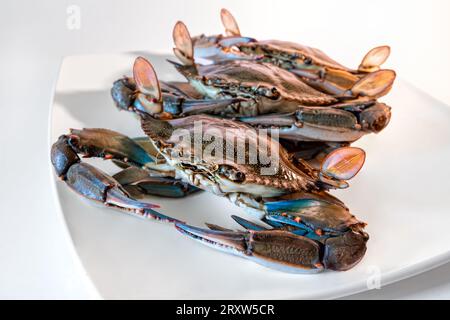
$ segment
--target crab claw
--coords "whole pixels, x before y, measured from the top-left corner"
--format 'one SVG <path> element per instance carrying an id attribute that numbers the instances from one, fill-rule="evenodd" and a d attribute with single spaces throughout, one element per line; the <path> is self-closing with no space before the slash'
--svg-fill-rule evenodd
<path id="1" fill-rule="evenodd" d="M 116 106 L 119 110 L 129 110 L 130 106 L 132 105 L 135 98 L 136 86 L 133 78 L 125 77 L 115 81 L 111 90 L 111 95 L 114 102 Z"/>
<path id="2" fill-rule="evenodd" d="M 113 176 L 123 187 L 127 192 L 135 198 L 140 198 L 144 195 L 155 195 L 164 197 L 177 198 L 185 197 L 187 195 L 199 191 L 199 189 L 187 183 L 172 177 L 162 176 L 151 176 L 147 170 L 143 170 L 135 167 L 128 167 Z"/>
<path id="3" fill-rule="evenodd" d="M 126 136 L 117 132 L 108 129 L 94 128 L 86 128 L 81 130 L 75 129 L 71 129 L 67 139 L 68 144 L 77 152 L 82 154 L 86 157 L 101 157 L 105 159 L 113 159 L 122 162 L 132 164 L 139 167 L 144 167 L 149 164 L 154 162 L 154 160 L 138 143 Z"/>
<path id="4" fill-rule="evenodd" d="M 260 225 L 253 222 L 247 220 L 241 217 L 234 215 L 231 216 L 233 220 L 246 229 L 249 230 L 259 231 L 268 230 L 268 229 Z"/>
<path id="5" fill-rule="evenodd" d="M 100 202 L 108 206 L 114 207 L 132 215 L 144 218 L 157 220 L 174 223 L 180 221 L 159 213 L 152 209 L 160 207 L 158 205 L 142 202 L 132 199 L 129 195 L 120 185 L 116 180 L 96 168 L 86 163 L 78 163 L 71 166 L 67 172 L 66 181 L 70 188 L 88 199 Z"/>
<path id="6" fill-rule="evenodd" d="M 287 231 L 275 230 L 253 231 L 255 230 L 243 231 L 224 231 L 215 229 L 211 230 L 195 227 L 182 223 L 175 223 L 177 230 L 191 238 L 213 248 L 251 260 L 257 263 L 270 268 L 286 272 L 295 273 L 316 273 L 325 269 L 320 261 L 320 247 L 318 243 L 305 237 L 296 235 Z"/>
<path id="7" fill-rule="evenodd" d="M 365 72 L 369 72 L 378 71 L 380 66 L 381 65 L 386 61 L 390 54 L 390 47 L 388 46 L 380 46 L 370 50 L 365 56 L 362 61 L 359 67 L 358 66 L 358 71 Z"/>
<path id="8" fill-rule="evenodd" d="M 366 251 L 366 244 L 369 238 L 366 232 L 364 231 L 365 223 L 358 220 L 350 213 L 348 209 L 332 200 L 325 197 L 321 200 L 317 198 L 299 197 L 293 199 L 270 202 L 265 202 L 265 210 L 267 213 L 264 219 L 265 222 L 277 229 L 282 229 L 315 241 L 320 244 L 323 253 L 321 261 L 325 268 L 340 271 L 348 270 L 358 263 L 363 257 Z"/>
<path id="9" fill-rule="evenodd" d="M 127 213 L 140 217 L 153 219 L 170 222 L 178 222 L 180 221 L 154 211 L 153 209 L 160 206 L 154 204 L 142 202 L 133 199 L 118 181 L 109 175 L 87 163 L 82 163 L 68 136 L 62 135 L 53 145 L 51 151 L 51 160 L 57 174 L 70 188 L 87 199 L 101 203 L 107 206 L 118 208 Z"/>
<path id="10" fill-rule="evenodd" d="M 385 104 L 377 102 L 372 106 L 364 110 L 360 114 L 360 119 L 362 126 L 363 130 L 368 130 L 377 133 L 386 128 L 390 121 L 391 115 L 391 108 Z"/>

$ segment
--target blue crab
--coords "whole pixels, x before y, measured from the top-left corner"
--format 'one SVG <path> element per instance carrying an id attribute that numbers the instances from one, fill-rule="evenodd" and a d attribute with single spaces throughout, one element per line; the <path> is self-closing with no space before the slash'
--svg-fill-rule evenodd
<path id="1" fill-rule="evenodd" d="M 391 88 L 396 76 L 394 70 L 384 70 L 379 68 L 390 56 L 390 46 L 381 46 L 374 48 L 367 53 L 356 70 L 346 67 L 332 59 L 319 49 L 313 48 L 296 43 L 277 40 L 257 40 L 253 38 L 241 36 L 237 22 L 228 10 L 221 9 L 221 19 L 226 31 L 225 35 L 214 35 L 210 36 L 202 35 L 193 38 L 195 49 L 195 58 L 216 62 L 233 60 L 256 60 L 272 64 L 291 72 L 310 85 L 324 92 L 347 99 L 352 98 L 365 97 L 376 98 L 387 94 Z M 183 58 L 183 54 L 176 53 Z"/>
<path id="2" fill-rule="evenodd" d="M 237 23 L 228 11 L 222 10 L 222 20 L 226 28 L 226 35 L 191 37 L 185 25 L 179 21 L 173 30 L 174 52 L 181 63 L 172 62 L 188 82 L 160 82 L 151 63 L 140 56 L 133 65 L 133 76 L 117 80 L 110 91 L 118 109 L 134 112 L 139 120 L 145 136 L 133 139 L 111 130 L 94 128 L 71 131 L 59 137 L 51 148 L 51 160 L 56 173 L 71 189 L 88 199 L 139 217 L 171 223 L 183 234 L 206 245 L 253 261 L 272 268 L 288 272 L 313 273 L 327 269 L 341 271 L 350 269 L 364 257 L 369 236 L 364 230 L 366 224 L 358 220 L 341 201 L 331 195 L 328 190 L 348 187 L 348 181 L 358 173 L 365 161 L 365 151 L 349 145 L 367 133 L 381 131 L 390 122 L 390 107 L 376 100 L 389 91 L 395 79 L 395 71 L 380 69 L 380 65 L 387 59 L 390 49 L 386 46 L 373 49 L 366 56 L 357 70 L 346 68 L 316 49 L 281 41 L 259 41 L 241 36 Z M 207 223 L 207 228 L 196 227 L 162 213 L 158 205 L 143 199 L 147 195 L 163 197 L 186 197 L 198 191 L 206 191 L 227 199 L 262 222 L 256 223 L 241 217 L 231 216 L 244 230 L 233 230 Z M 82 157 L 97 157 L 112 161 L 123 170 L 113 176 L 83 161 Z M 196 62 L 209 59 L 211 63 L 204 66 Z"/>
<path id="3" fill-rule="evenodd" d="M 195 114 L 210 114 L 245 122 L 257 128 L 275 127 L 279 129 L 280 137 L 286 140 L 332 142 L 354 142 L 366 134 L 373 132 L 378 133 L 388 125 L 391 116 L 390 107 L 373 99 L 339 102 L 333 97 L 313 89 L 288 72 L 268 64 L 245 61 L 232 61 L 206 66 L 196 65 L 192 62 L 186 66 L 176 64 L 177 69 L 186 76 L 189 82 L 160 82 L 151 63 L 143 58 L 137 58 L 133 68 L 133 78 L 124 78 L 116 81 L 112 89 L 112 95 L 117 107 L 123 110 L 139 110 L 163 119 L 177 118 Z M 181 23 L 177 23 L 174 34 L 187 37 L 175 42 L 191 43 L 186 27 Z"/>
<path id="4" fill-rule="evenodd" d="M 135 110 L 141 121 L 141 126 L 147 137 L 132 139 L 113 131 L 105 129 L 91 129 L 73 130 L 68 134 L 63 135 L 52 145 L 51 158 L 56 174 L 72 189 L 86 198 L 140 217 L 171 222 L 182 233 L 209 246 L 247 258 L 269 267 L 290 272 L 318 272 L 325 269 L 336 270 L 347 270 L 359 262 L 365 254 L 368 236 L 364 231 L 365 224 L 356 219 L 340 201 L 327 193 L 327 189 L 346 186 L 348 180 L 358 173 L 364 162 L 365 154 L 361 149 L 349 147 L 335 149 L 324 158 L 319 170 L 304 162 L 293 164 L 286 151 L 270 136 L 257 135 L 254 128 L 244 123 L 205 115 L 195 115 L 164 121 L 147 113 Z M 141 196 L 148 194 L 163 196 L 184 196 L 199 189 L 224 197 L 261 219 L 266 225 L 256 224 L 240 217 L 233 217 L 246 230 L 240 231 L 228 230 L 212 224 L 207 224 L 209 229 L 194 227 L 157 211 L 158 205 L 139 200 Z M 246 159 L 251 156 L 248 150 L 259 150 L 264 147 L 277 157 L 278 165 L 269 168 L 270 175 L 263 175 L 260 168 L 268 166 L 260 162 L 238 161 L 239 143 L 232 143 L 231 157 L 222 157 L 216 152 L 208 152 L 211 144 L 200 142 L 200 156 L 194 152 L 196 147 L 186 137 L 195 139 L 197 123 L 201 123 L 200 134 L 205 135 L 212 131 L 216 137 L 221 135 L 224 139 L 222 147 L 231 141 L 240 140 L 247 148 Z M 91 165 L 81 161 L 80 154 L 86 157 L 98 157 L 114 161 L 124 169 L 113 177 Z"/>

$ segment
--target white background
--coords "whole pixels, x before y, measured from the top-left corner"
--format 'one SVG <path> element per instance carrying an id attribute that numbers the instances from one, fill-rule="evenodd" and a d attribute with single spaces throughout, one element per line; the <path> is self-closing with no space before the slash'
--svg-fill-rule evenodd
<path id="1" fill-rule="evenodd" d="M 100 53 L 145 50 L 167 52 L 172 49 L 171 30 L 177 20 L 185 21 L 194 35 L 203 32 L 214 33 L 222 31 L 219 18 L 219 9 L 224 6 L 234 13 L 239 22 L 242 33 L 261 39 L 277 38 L 295 41 L 320 48 L 345 65 L 356 67 L 367 50 L 376 45 L 389 44 L 393 50 L 387 66 L 395 69 L 401 77 L 450 105 L 449 75 L 450 71 L 450 2 L 446 0 L 422 1 L 418 0 L 346 1 L 220 1 L 216 0 L 176 1 L 2 1 L 0 5 L 0 68 L 1 72 L 0 101 L 0 167 L 2 171 L 0 179 L 0 298 L 93 298 L 97 296 L 78 261 L 62 220 L 52 198 L 50 183 L 51 171 L 48 165 L 48 117 L 54 83 L 62 56 L 83 53 Z M 450 298 L 450 264 L 438 269 L 379 290 L 357 295 L 352 298 Z M 72 31 L 67 28 L 67 8 L 71 5 L 78 5 L 81 11 L 81 29 Z"/>

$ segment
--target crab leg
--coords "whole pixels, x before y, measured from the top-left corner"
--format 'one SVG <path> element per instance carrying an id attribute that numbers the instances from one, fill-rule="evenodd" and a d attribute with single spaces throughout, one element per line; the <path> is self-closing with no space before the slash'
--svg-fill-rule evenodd
<path id="1" fill-rule="evenodd" d="M 111 160 L 120 167 L 126 169 L 114 176 L 121 184 L 129 186 L 139 186 L 144 193 L 172 197 L 180 197 L 180 192 L 187 195 L 196 189 L 175 178 L 175 173 L 173 169 L 165 160 L 147 137 L 141 137 L 132 139 L 115 131 L 104 129 L 93 129 L 92 128 L 79 130 L 73 128 L 67 138 L 68 143 L 75 152 L 80 153 L 85 157 L 99 157 L 107 160 Z M 172 185 L 174 194 L 170 194 L 169 184 Z M 157 191 L 157 185 L 160 185 L 161 190 Z"/>
<path id="2" fill-rule="evenodd" d="M 229 253 L 249 259 L 259 264 L 275 269 L 287 272 L 296 273 L 316 273 L 323 270 L 323 266 L 320 262 L 320 248 L 319 244 L 305 237 L 299 236 L 286 231 L 274 230 L 256 231 L 252 230 L 244 231 L 227 231 L 211 230 L 195 227 L 182 223 L 176 223 L 175 227 L 182 233 L 193 239 L 213 248 Z"/>
<path id="3" fill-rule="evenodd" d="M 365 224 L 359 221 L 338 201 L 324 194 L 299 194 L 295 197 L 264 202 L 264 221 L 274 229 L 267 228 L 237 216 L 233 216 L 234 220 L 246 229 L 245 231 L 234 231 L 214 225 L 208 224 L 209 230 L 187 225 L 183 223 L 176 223 L 176 227 L 181 233 L 210 247 L 249 259 L 255 262 L 274 269 L 295 273 L 313 273 L 328 269 L 343 271 L 349 269 L 359 262 L 365 254 L 368 237 L 363 230 Z"/>
<path id="4" fill-rule="evenodd" d="M 82 129 L 84 130 L 71 129 L 67 139 L 68 144 L 72 147 L 75 152 L 83 154 L 86 157 L 100 157 L 106 159 L 111 159 L 131 165 L 143 168 L 153 165 L 155 163 L 155 159 L 141 146 L 133 140 L 121 134 L 111 130 L 98 128 L 93 129 Z"/>
<path id="5" fill-rule="evenodd" d="M 252 117 L 243 117 L 238 119 L 241 121 L 257 127 L 271 127 L 278 128 L 280 138 L 297 141 L 312 141 L 335 142 L 342 142 L 346 141 L 351 142 L 358 140 L 366 133 L 359 129 L 356 118 L 351 113 L 344 111 L 339 111 L 328 109 L 318 109 L 314 108 L 314 112 L 322 112 L 332 116 L 339 122 L 332 126 L 330 122 L 321 121 L 318 117 L 316 122 L 300 110 L 296 113 L 286 114 L 271 114 Z"/>
<path id="6" fill-rule="evenodd" d="M 58 176 L 73 190 L 88 199 L 102 203 L 106 206 L 117 208 L 129 214 L 139 217 L 169 222 L 178 222 L 178 220 L 162 214 L 153 209 L 159 207 L 154 204 L 142 202 L 132 198 L 119 182 L 112 177 L 100 170 L 86 163 L 82 163 L 75 150 L 71 145 L 68 136 L 62 135 L 52 147 L 51 152 L 52 163 Z"/>
<path id="7" fill-rule="evenodd" d="M 244 122 L 256 127 L 264 127 L 279 128 L 279 137 L 287 139 L 301 141 L 345 142 L 352 142 L 357 140 L 365 134 L 369 132 L 379 132 L 386 127 L 389 122 L 391 114 L 390 109 L 387 105 L 373 101 L 363 102 L 355 102 L 340 104 L 327 107 L 316 107 L 298 106 L 296 112 L 292 113 L 278 114 L 268 114 L 251 117 L 238 117 L 240 121 Z"/>
<path id="8" fill-rule="evenodd" d="M 234 215 L 232 215 L 231 218 L 236 222 L 243 227 L 248 230 L 261 231 L 267 230 L 269 229 L 253 222 L 247 220 L 241 217 Z"/>
<path id="9" fill-rule="evenodd" d="M 123 170 L 113 176 L 123 187 L 127 192 L 135 198 L 139 198 L 145 195 L 155 195 L 164 197 L 177 198 L 184 197 L 192 193 L 201 190 L 187 183 L 173 177 L 149 175 L 149 172 L 135 167 L 130 167 Z"/>

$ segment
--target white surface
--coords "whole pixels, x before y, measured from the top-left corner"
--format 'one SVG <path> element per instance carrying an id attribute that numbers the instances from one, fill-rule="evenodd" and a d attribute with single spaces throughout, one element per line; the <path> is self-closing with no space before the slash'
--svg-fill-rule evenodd
<path id="1" fill-rule="evenodd" d="M 172 0 L 161 1 L 58 1 L 6 0 L 1 3 L 0 15 L 2 26 L 0 30 L 2 82 L 0 88 L 0 125 L 3 133 L 0 137 L 0 166 L 3 170 L 0 182 L 0 196 L 2 203 L 0 214 L 0 297 L 19 298 L 86 298 L 95 297 L 95 292 L 86 280 L 73 253 L 55 204 L 50 198 L 52 173 L 48 167 L 48 116 L 53 84 L 56 79 L 62 57 L 70 54 L 135 50 L 168 51 L 171 47 L 170 31 L 175 21 L 182 18 L 195 33 L 208 29 L 215 33 L 221 30 L 217 15 L 218 9 L 225 5 L 238 17 L 243 32 L 259 37 L 288 39 L 320 47 L 337 59 L 351 66 L 355 65 L 367 49 L 380 43 L 389 43 L 394 51 L 388 64 L 414 84 L 449 104 L 448 75 L 450 71 L 450 21 L 447 17 L 450 10 L 450 2 L 446 0 L 376 1 L 345 0 L 341 1 L 272 1 L 194 1 L 184 2 Z M 446 266 L 418 277 L 365 294 L 350 297 L 423 298 L 450 298 L 450 266 Z M 66 26 L 68 4 L 78 4 L 81 10 L 81 29 L 69 31 Z M 430 207 L 423 210 L 425 228 Z M 438 173 L 439 168 L 428 167 L 430 171 Z M 417 179 L 427 179 L 425 175 Z"/>
<path id="2" fill-rule="evenodd" d="M 58 180 L 57 185 L 62 208 L 78 252 L 87 271 L 102 296 L 109 298 L 174 298 L 178 299 L 217 298 L 334 298 L 366 290 L 369 277 L 379 272 L 381 284 L 397 281 L 445 263 L 450 259 L 450 234 L 440 228 L 450 224 L 450 216 L 446 198 L 449 191 L 441 187 L 441 182 L 450 180 L 450 172 L 444 170 L 438 175 L 428 176 L 426 183 L 419 180 L 432 168 L 444 168 L 450 161 L 450 109 L 446 106 L 399 79 L 390 94 L 381 99 L 393 107 L 393 116 L 390 124 L 380 135 L 368 135 L 356 143 L 367 151 L 367 158 L 364 168 L 352 182 L 349 190 L 335 192 L 360 219 L 369 223 L 367 230 L 371 237 L 365 259 L 349 272 L 327 272 L 322 274 L 305 276 L 282 274 L 207 248 L 178 234 L 171 225 L 151 223 L 100 207 L 95 207 L 83 200 Z M 72 56 L 63 61 L 57 85 L 51 123 L 51 142 L 70 128 L 107 127 L 133 137 L 143 135 L 139 123 L 132 114 L 117 111 L 110 99 L 111 82 L 125 74 L 130 74 L 136 54 Z M 161 212 L 201 227 L 205 221 L 228 227 L 236 228 L 229 214 L 246 215 L 243 211 L 237 208 L 226 200 L 203 192 L 180 200 L 153 198 L 151 202 L 161 204 Z M 152 62 L 161 79 L 170 80 L 180 79 L 173 67 L 165 61 L 168 56 L 152 55 L 139 52 Z M 423 223 L 423 210 L 430 210 L 426 218 L 426 230 Z M 108 164 L 101 160 L 93 162 L 103 168 Z M 119 170 L 110 165 L 105 168 L 111 173 Z"/>

